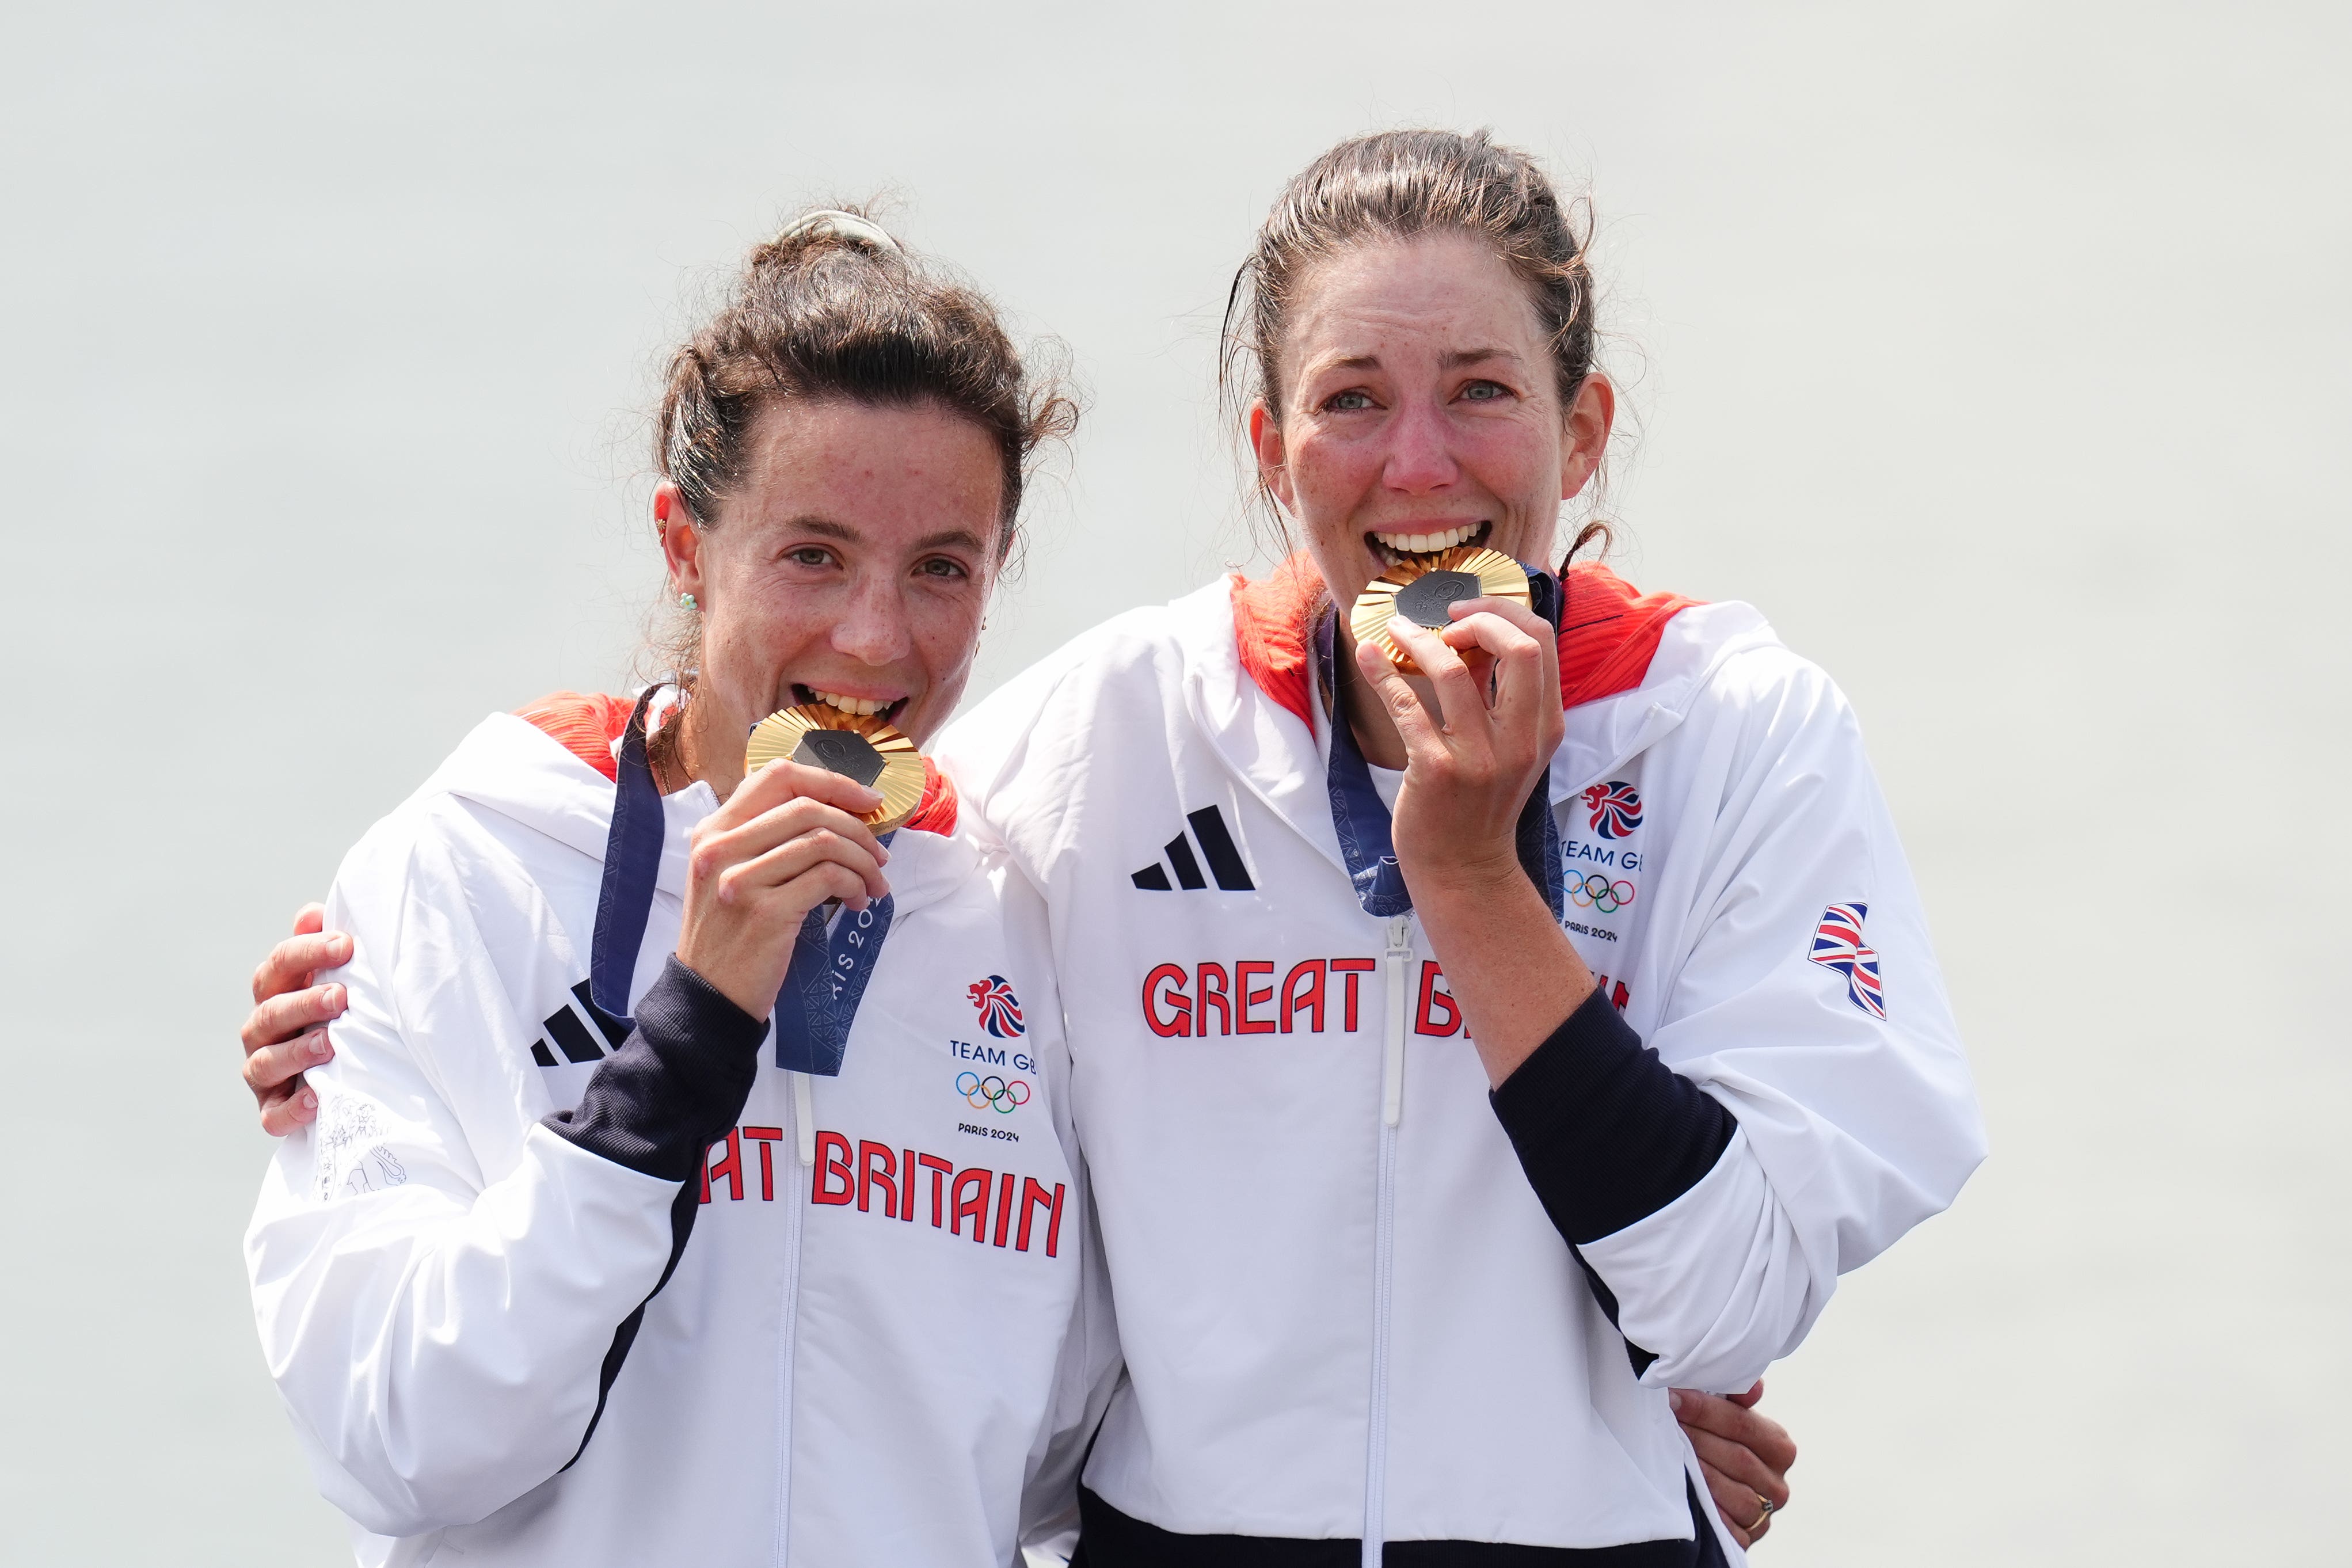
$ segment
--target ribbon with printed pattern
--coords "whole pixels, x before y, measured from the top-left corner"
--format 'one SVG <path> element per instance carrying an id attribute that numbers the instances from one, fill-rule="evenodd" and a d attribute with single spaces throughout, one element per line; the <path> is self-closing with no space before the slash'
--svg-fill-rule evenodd
<path id="1" fill-rule="evenodd" d="M 893 898 L 887 894 L 862 910 L 840 910 L 828 929 L 827 910 L 822 907 L 810 911 L 803 922 L 773 1016 L 777 1067 L 819 1076 L 838 1076 L 844 1060 L 848 1033 L 893 918 Z M 883 835 L 886 845 L 897 835 Z"/>

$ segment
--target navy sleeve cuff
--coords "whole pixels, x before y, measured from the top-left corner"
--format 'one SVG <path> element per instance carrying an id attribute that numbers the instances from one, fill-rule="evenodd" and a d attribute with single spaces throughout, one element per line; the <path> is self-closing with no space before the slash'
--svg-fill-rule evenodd
<path id="1" fill-rule="evenodd" d="M 1579 1247 L 1614 1233 L 1666 1206 L 1705 1176 L 1727 1148 L 1738 1122 L 1727 1107 L 1662 1062 L 1597 988 L 1489 1097 L 1534 1191 L 1561 1235 Z"/>
<path id="2" fill-rule="evenodd" d="M 758 1073 L 759 1047 L 769 1026 L 750 1016 L 672 955 L 659 978 L 637 1003 L 635 1031 L 594 1072 L 577 1106 L 545 1117 L 544 1124 L 561 1137 L 618 1164 L 660 1179 L 684 1182 L 694 1175 L 709 1147 L 736 1122 Z"/>

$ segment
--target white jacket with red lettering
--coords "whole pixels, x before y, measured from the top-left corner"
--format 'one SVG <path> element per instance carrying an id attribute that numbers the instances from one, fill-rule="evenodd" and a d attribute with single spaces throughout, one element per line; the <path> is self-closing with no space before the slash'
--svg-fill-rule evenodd
<path id="1" fill-rule="evenodd" d="M 1313 644 L 1320 584 L 1296 560 L 1262 584 L 1231 583 L 1113 620 L 997 693 L 950 731 L 940 760 L 1045 893 L 1073 1053 L 1074 1100 L 1114 1284 L 1127 1370 L 1085 1471 L 1088 1563 L 1177 1562 L 1212 1549 L 1196 1536 L 1253 1536 L 1251 1562 L 1326 1561 L 1333 1541 L 1416 1542 L 1415 1563 L 1483 1563 L 1503 1543 L 1562 1550 L 1561 1563 L 1717 1561 L 1695 1518 L 1694 1458 L 1665 1402 L 1669 1385 L 1741 1389 L 1801 1341 L 1844 1273 L 1949 1203 L 1984 1151 L 1971 1083 L 1911 878 L 1846 700 L 1748 606 L 1640 596 L 1602 569 L 1569 572 L 1560 648 L 1568 733 L 1549 776 L 1560 921 L 1603 989 L 1493 1097 L 1415 917 L 1368 914 L 1339 834 Z"/>
<path id="2" fill-rule="evenodd" d="M 573 697 L 483 722 L 416 794 L 368 833 L 338 873 L 327 919 L 356 940 L 332 1062 L 310 1073 L 320 1114 L 276 1154 L 246 1245 L 265 1353 L 323 1492 L 353 1521 L 362 1563 L 975 1564 L 1015 1562 L 1023 1531 L 1063 1505 L 1115 1337 L 1101 1299 L 1080 1290 L 1092 1230 L 1070 1124 L 1066 1048 L 1037 896 L 956 821 L 952 793 L 940 791 L 892 843 L 893 919 L 835 1077 L 780 1069 L 768 1030 L 673 964 L 688 830 L 717 804 L 702 784 L 660 800 L 659 872 L 628 998 L 634 1024 L 593 1005 L 587 981 L 614 792 L 611 748 L 627 705 Z"/>

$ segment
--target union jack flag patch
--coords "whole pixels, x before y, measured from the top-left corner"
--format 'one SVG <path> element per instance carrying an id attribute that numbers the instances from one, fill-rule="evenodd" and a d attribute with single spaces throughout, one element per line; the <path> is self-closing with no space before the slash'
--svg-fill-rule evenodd
<path id="1" fill-rule="evenodd" d="M 1867 906 L 1857 902 L 1829 905 L 1811 940 L 1811 962 L 1840 971 L 1847 978 L 1849 998 L 1866 1014 L 1884 1019 L 1886 1016 L 1879 973 L 1879 955 L 1863 942 L 1863 926 Z"/>

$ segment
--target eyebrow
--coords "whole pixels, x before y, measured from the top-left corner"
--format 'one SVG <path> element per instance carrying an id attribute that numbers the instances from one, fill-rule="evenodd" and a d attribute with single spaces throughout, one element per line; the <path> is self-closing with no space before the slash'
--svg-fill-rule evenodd
<path id="1" fill-rule="evenodd" d="M 858 542 L 862 537 L 853 527 L 819 516 L 807 515 L 791 519 L 785 525 L 787 529 L 848 542 Z M 950 529 L 928 534 L 914 542 L 913 550 L 919 552 L 950 546 L 961 546 L 977 552 L 984 550 L 984 542 L 969 529 Z"/>
<path id="2" fill-rule="evenodd" d="M 984 548 L 983 542 L 970 530 L 954 529 L 931 533 L 917 541 L 914 548 L 919 551 L 952 546 L 961 546 L 978 552 Z"/>
<path id="3" fill-rule="evenodd" d="M 1450 353 L 1441 357 L 1441 367 L 1451 370 L 1476 363 L 1497 359 L 1517 361 L 1518 356 L 1515 351 L 1506 347 L 1493 346 Z"/>
<path id="4" fill-rule="evenodd" d="M 1492 346 L 1450 352 L 1441 356 L 1440 367 L 1450 371 L 1469 364 L 1496 359 L 1517 361 L 1518 357 L 1515 351 L 1505 347 Z M 1361 354 L 1344 357 L 1328 362 L 1324 370 L 1360 370 L 1379 368 L 1381 363 L 1378 355 Z"/>

